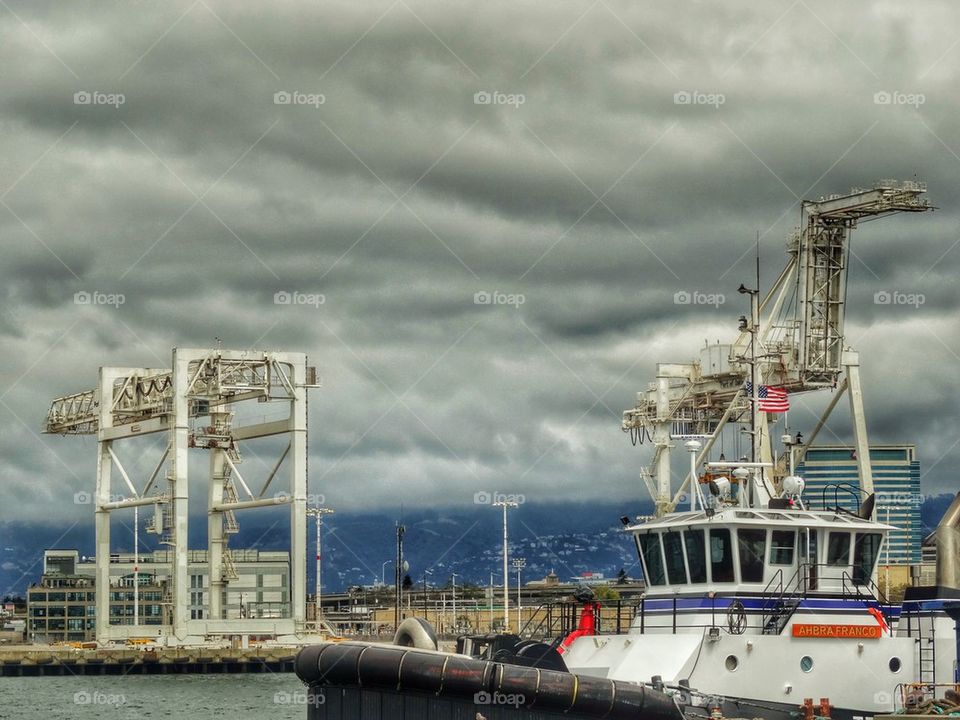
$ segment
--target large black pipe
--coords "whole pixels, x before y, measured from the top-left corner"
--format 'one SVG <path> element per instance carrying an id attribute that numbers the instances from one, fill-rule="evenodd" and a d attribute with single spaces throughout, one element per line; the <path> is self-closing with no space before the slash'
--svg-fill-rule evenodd
<path id="1" fill-rule="evenodd" d="M 298 655 L 295 665 L 298 676 L 314 690 L 341 688 L 388 692 L 443 699 L 459 704 L 475 705 L 480 694 L 507 700 L 504 704 L 530 711 L 579 719 L 608 718 L 612 720 L 680 720 L 682 716 L 672 698 L 663 693 L 640 685 L 556 671 L 480 660 L 460 655 L 365 643 L 344 642 L 306 647 Z"/>

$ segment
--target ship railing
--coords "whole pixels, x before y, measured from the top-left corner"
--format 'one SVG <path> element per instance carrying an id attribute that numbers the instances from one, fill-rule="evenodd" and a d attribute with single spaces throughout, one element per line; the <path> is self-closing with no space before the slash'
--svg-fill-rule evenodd
<path id="1" fill-rule="evenodd" d="M 564 636 L 576 629 L 579 622 L 582 603 L 565 600 L 544 602 L 534 610 L 520 630 L 519 636 L 523 638 L 548 639 Z M 596 627 L 600 627 L 599 617 L 595 617 Z M 595 613 L 600 614 L 602 608 Z"/>
<path id="2" fill-rule="evenodd" d="M 634 626 L 642 634 L 654 626 L 659 632 L 668 629 L 673 633 L 699 628 L 715 629 L 732 634 L 741 634 L 749 627 L 771 634 L 780 634 L 803 601 L 824 592 L 840 592 L 844 599 L 876 604 L 883 616 L 889 633 L 893 634 L 893 618 L 889 601 L 870 576 L 851 575 L 847 570 L 832 565 L 819 563 L 802 563 L 788 580 L 783 580 L 783 570 L 778 570 L 760 593 L 745 591 L 742 596 L 763 599 L 759 612 L 746 610 L 736 596 L 719 597 L 709 592 L 711 623 L 690 623 L 684 621 L 684 614 L 678 611 L 678 600 L 674 596 L 668 626 L 665 621 L 667 613 L 660 609 L 649 619 L 646 609 L 646 598 L 641 598 L 637 612 L 638 621 Z M 750 620 L 754 618 L 759 619 L 759 624 Z M 648 622 L 655 617 L 655 623 Z"/>
<path id="3" fill-rule="evenodd" d="M 542 603 L 534 610 L 520 630 L 519 637 L 527 639 L 551 639 L 564 637 L 578 627 L 582 610 L 582 603 L 567 600 Z M 643 601 L 638 598 L 619 598 L 598 601 L 599 606 L 594 613 L 595 626 L 599 634 L 611 633 L 622 634 L 629 630 Z"/>

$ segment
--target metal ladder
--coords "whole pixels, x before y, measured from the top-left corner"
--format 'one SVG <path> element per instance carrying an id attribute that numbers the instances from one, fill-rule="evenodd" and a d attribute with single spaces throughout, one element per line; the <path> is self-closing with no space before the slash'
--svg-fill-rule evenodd
<path id="1" fill-rule="evenodd" d="M 238 575 L 233 557 L 228 546 L 229 535 L 239 532 L 239 525 L 233 510 L 227 510 L 223 514 L 224 533 L 222 559 L 222 579 L 226 581 L 238 581 Z M 239 501 L 235 483 L 232 478 L 232 472 L 229 464 L 225 464 L 223 474 L 223 500 L 231 504 Z M 234 445 L 227 450 L 228 455 L 235 464 L 241 462 L 242 458 Z"/>
<path id="2" fill-rule="evenodd" d="M 762 635 L 780 635 L 804 598 L 805 577 L 806 569 L 802 564 L 789 580 L 779 588 L 780 592 L 772 601 L 768 599 L 763 608 L 763 622 Z M 775 576 L 769 583 L 763 594 L 769 593 L 774 582 L 780 576 Z"/>
<path id="3" fill-rule="evenodd" d="M 918 611 L 908 611 L 903 613 L 902 620 L 905 616 L 907 627 L 907 635 L 914 638 L 917 645 L 917 681 L 922 684 L 932 686 L 936 684 L 936 655 L 935 624 L 934 615 L 930 616 L 929 634 L 924 634 L 924 627 L 923 618 Z M 914 618 L 917 622 L 914 627 Z"/>
<path id="4" fill-rule="evenodd" d="M 929 635 L 925 637 L 920 627 L 922 624 L 922 618 L 918 616 L 919 668 L 919 679 L 921 683 L 932 685 L 936 684 L 936 649 L 935 620 L 932 614 L 929 617 Z"/>

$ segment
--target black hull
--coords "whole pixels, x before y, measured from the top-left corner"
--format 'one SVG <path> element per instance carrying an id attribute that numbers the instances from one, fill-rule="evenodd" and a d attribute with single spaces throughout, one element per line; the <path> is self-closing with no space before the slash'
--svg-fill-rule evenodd
<path id="1" fill-rule="evenodd" d="M 664 693 L 635 684 L 469 658 L 465 656 L 416 650 L 402 647 L 356 643 L 340 643 L 306 647 L 296 659 L 296 673 L 309 687 L 306 698 L 308 720 L 479 720 L 499 720 L 522 717 L 531 720 L 566 718 L 573 720 L 682 720 L 683 716 L 673 698 Z"/>
<path id="2" fill-rule="evenodd" d="M 594 720 L 600 716 L 593 714 L 542 712 L 535 708 L 479 705 L 470 698 L 450 698 L 370 688 L 318 686 L 312 687 L 308 697 L 308 720 L 477 720 L 478 713 L 486 720 L 555 720 L 562 717 L 571 720 Z M 796 720 L 800 715 L 798 706 L 779 703 L 766 703 L 747 700 L 728 699 L 723 702 L 721 709 L 725 718 L 762 718 L 766 720 Z M 855 717 L 866 720 L 872 716 L 867 712 L 834 708 L 831 714 L 832 720 L 851 720 Z M 709 715 L 703 708 L 687 708 L 683 716 L 688 720 L 708 720 Z M 637 718 L 646 717 L 640 713 Z"/>

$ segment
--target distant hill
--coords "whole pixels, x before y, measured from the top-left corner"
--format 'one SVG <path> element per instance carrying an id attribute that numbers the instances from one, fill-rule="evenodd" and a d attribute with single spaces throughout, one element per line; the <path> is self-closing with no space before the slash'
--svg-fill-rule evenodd
<path id="1" fill-rule="evenodd" d="M 510 557 L 525 557 L 524 580 L 542 578 L 552 570 L 565 580 L 586 572 L 598 572 L 613 578 L 622 567 L 631 577 L 640 577 L 635 548 L 620 531 L 619 516 L 651 513 L 651 503 L 571 503 L 527 504 L 509 512 Z M 454 572 L 458 583 L 488 584 L 491 573 L 497 583 L 502 574 L 502 514 L 486 504 L 465 507 L 405 509 L 402 520 L 406 527 L 405 552 L 411 578 L 419 585 L 429 569 L 428 583 L 445 586 Z M 385 567 L 386 582 L 392 582 L 395 551 L 395 527 L 401 515 L 378 512 L 338 512 L 325 521 L 323 543 L 324 587 L 334 593 L 352 585 L 378 582 Z M 0 526 L 0 595 L 21 593 L 41 575 L 43 550 L 51 547 L 77 549 L 83 555 L 93 555 L 94 533 L 92 520 L 69 528 L 38 523 L 7 523 Z M 279 508 L 241 515 L 241 531 L 230 540 L 234 548 L 286 549 L 288 544 L 287 513 Z M 934 528 L 954 496 L 949 494 L 926 496 L 920 514 L 926 533 Z M 113 531 L 113 550 L 132 551 L 131 529 L 117 524 Z M 205 548 L 205 517 L 190 518 L 192 547 Z M 313 524 L 309 524 L 308 586 L 313 587 Z M 142 550 L 156 547 L 155 536 L 140 532 Z"/>
<path id="2" fill-rule="evenodd" d="M 921 520 L 925 534 L 929 533 L 936 527 L 955 495 L 951 493 L 929 496 L 925 496 L 925 500 L 921 506 Z"/>
<path id="3" fill-rule="evenodd" d="M 524 504 L 509 513 L 510 554 L 527 559 L 523 579 L 540 579 L 553 570 L 564 580 L 585 572 L 598 572 L 613 578 L 622 567 L 632 577 L 640 576 L 634 545 L 620 531 L 620 515 L 650 513 L 651 504 L 638 502 L 631 506 L 619 503 L 588 503 Z M 496 583 L 502 575 L 502 513 L 488 505 L 471 505 L 467 507 L 407 509 L 403 511 L 405 557 L 411 578 L 419 585 L 428 569 L 428 583 L 445 585 L 456 572 L 458 586 L 464 583 L 487 584 L 492 572 Z M 323 542 L 324 587 L 334 593 L 352 585 L 378 583 L 384 570 L 387 583 L 392 582 L 395 551 L 395 528 L 401 513 L 338 512 L 325 520 Z M 7 523 L 0 526 L 0 595 L 24 593 L 26 587 L 40 578 L 43 550 L 51 547 L 77 549 L 82 556 L 94 554 L 94 532 L 92 519 L 68 529 L 39 523 Z M 253 547 L 266 550 L 287 548 L 289 536 L 287 513 L 278 508 L 240 515 L 241 531 L 230 540 L 232 548 Z M 132 551 L 131 529 L 117 523 L 112 530 L 112 550 Z M 191 547 L 205 548 L 206 517 L 191 517 Z M 309 523 L 308 586 L 313 586 L 313 523 Z M 156 548 L 156 537 L 141 530 L 141 551 Z"/>

